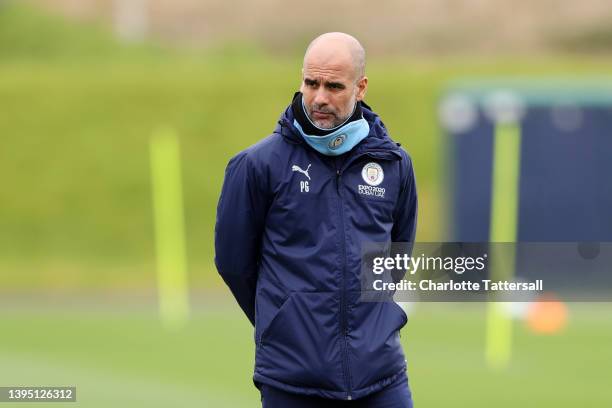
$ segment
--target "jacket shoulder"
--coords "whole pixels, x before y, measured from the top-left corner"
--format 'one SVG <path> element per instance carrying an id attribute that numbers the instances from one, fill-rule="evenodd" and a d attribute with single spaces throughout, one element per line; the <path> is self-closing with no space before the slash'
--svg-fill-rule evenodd
<path id="1" fill-rule="evenodd" d="M 403 165 L 407 167 L 407 168 L 411 168 L 413 163 L 412 158 L 408 151 L 402 146 L 398 144 L 398 150 L 401 156 L 402 156 L 402 160 L 405 164 Z"/>
<path id="2" fill-rule="evenodd" d="M 253 166 L 258 167 L 264 166 L 276 158 L 282 155 L 283 150 L 287 148 L 287 143 L 283 141 L 282 136 L 276 133 L 273 133 L 234 155 L 230 160 L 230 163 L 241 160 L 245 160 Z"/>

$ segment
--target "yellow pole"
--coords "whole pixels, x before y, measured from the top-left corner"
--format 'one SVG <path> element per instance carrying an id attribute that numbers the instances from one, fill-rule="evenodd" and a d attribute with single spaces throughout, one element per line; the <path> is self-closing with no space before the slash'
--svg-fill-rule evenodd
<path id="1" fill-rule="evenodd" d="M 179 143 L 176 133 L 171 129 L 167 128 L 154 131 L 150 143 L 150 150 L 153 203 L 156 245 L 159 311 L 162 324 L 169 329 L 178 329 L 186 323 L 189 313 L 189 305 L 187 281 L 183 205 L 182 198 L 180 152 Z"/>
<path id="2" fill-rule="evenodd" d="M 498 243 L 502 242 L 515 243 L 517 238 L 520 168 L 521 131 L 519 122 L 510 123 L 497 123 L 495 128 L 493 162 L 492 193 L 490 223 L 490 240 L 492 244 L 489 256 L 492 280 L 505 280 L 510 279 L 514 276 L 515 262 L 515 254 L 513 248 L 501 248 Z M 512 321 L 504 309 L 505 303 L 490 300 L 487 304 L 486 335 L 485 353 L 487 364 L 493 369 L 503 369 L 509 364 L 512 344 Z"/>

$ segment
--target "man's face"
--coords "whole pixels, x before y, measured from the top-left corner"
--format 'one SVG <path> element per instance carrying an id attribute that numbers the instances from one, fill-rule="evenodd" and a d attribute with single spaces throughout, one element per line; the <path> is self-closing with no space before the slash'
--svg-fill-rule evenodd
<path id="1" fill-rule="evenodd" d="M 353 65 L 350 61 L 337 60 L 333 61 L 319 61 L 315 58 L 310 58 L 304 63 L 302 83 L 300 90 L 302 92 L 307 115 L 316 126 L 323 129 L 331 129 L 343 123 L 352 113 L 356 102 L 363 99 L 367 84 L 367 77 L 358 78 Z"/>

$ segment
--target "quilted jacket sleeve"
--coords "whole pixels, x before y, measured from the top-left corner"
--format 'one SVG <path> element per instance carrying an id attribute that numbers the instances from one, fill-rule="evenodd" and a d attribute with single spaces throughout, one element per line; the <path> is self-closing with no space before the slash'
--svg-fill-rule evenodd
<path id="1" fill-rule="evenodd" d="M 260 250 L 267 209 L 267 195 L 260 175 L 246 152 L 241 152 L 230 160 L 226 168 L 224 181 L 217 209 L 215 232 L 215 262 L 217 269 L 245 314 L 253 325 L 255 318 L 255 297 L 258 267 L 260 262 Z"/>

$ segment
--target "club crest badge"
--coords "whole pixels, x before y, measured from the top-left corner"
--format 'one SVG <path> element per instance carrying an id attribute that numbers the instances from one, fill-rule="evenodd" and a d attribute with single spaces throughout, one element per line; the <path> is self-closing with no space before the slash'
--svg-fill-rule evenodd
<path id="1" fill-rule="evenodd" d="M 370 162 L 365 165 L 362 170 L 362 177 L 365 182 L 371 186 L 377 186 L 381 184 L 384 178 L 384 173 L 382 167 L 378 164 L 374 162 Z"/>
<path id="2" fill-rule="evenodd" d="M 346 135 L 344 134 L 343 134 L 336 137 L 329 142 L 328 147 L 333 150 L 337 149 L 338 148 L 343 144 L 346 139 Z"/>

